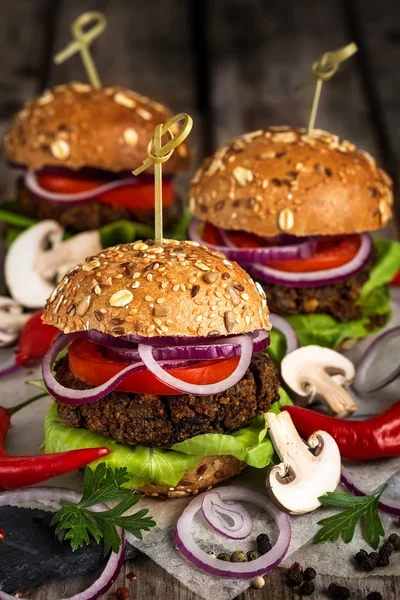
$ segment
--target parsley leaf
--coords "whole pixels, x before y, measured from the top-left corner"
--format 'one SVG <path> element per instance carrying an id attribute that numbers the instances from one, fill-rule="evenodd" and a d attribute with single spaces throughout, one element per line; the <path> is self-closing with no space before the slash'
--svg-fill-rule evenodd
<path id="1" fill-rule="evenodd" d="M 93 539 L 98 543 L 103 540 L 103 552 L 106 556 L 109 551 L 118 552 L 121 541 L 116 527 L 121 527 L 142 540 L 142 531 L 148 531 L 157 524 L 151 517 L 147 516 L 148 510 L 143 508 L 130 516 L 123 515 L 139 502 L 142 496 L 129 489 L 121 487 L 128 479 L 126 467 L 113 470 L 104 463 L 100 463 L 94 471 L 88 466 L 85 471 L 83 496 L 78 504 L 63 500 L 61 502 L 61 507 L 54 516 L 51 523 L 55 527 L 55 535 L 61 544 L 65 539 L 70 541 L 73 551 L 82 546 L 89 543 Z M 120 501 L 112 508 L 104 511 L 96 512 L 89 508 L 100 503 L 106 503 L 111 501 Z"/>
<path id="2" fill-rule="evenodd" d="M 359 521 L 362 521 L 365 539 L 375 550 L 379 546 L 380 537 L 384 536 L 384 531 L 378 510 L 378 501 L 387 485 L 385 485 L 374 494 L 367 496 L 359 497 L 344 493 L 328 493 L 318 499 L 325 505 L 341 507 L 347 509 L 320 521 L 317 523 L 322 526 L 315 537 L 315 543 L 320 543 L 328 541 L 336 541 L 340 536 L 345 543 L 349 543 L 353 539 L 356 526 Z"/>

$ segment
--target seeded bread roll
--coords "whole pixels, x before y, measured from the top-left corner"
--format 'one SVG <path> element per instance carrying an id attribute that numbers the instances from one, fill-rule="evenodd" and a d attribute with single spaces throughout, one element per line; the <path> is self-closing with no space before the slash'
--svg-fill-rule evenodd
<path id="1" fill-rule="evenodd" d="M 37 170 L 45 166 L 56 166 L 74 169 L 89 167 L 116 172 L 133 169 L 140 165 L 147 156 L 147 146 L 154 133 L 156 124 L 165 123 L 173 116 L 166 107 L 148 98 L 121 87 L 111 87 L 96 89 L 87 84 L 73 82 L 68 84 L 58 86 L 32 101 L 28 102 L 12 121 L 4 137 L 4 152 L 9 161 L 26 166 L 30 169 Z M 189 158 L 188 147 L 183 143 L 176 150 L 170 159 L 163 166 L 164 173 L 169 175 L 188 168 Z"/>
<path id="2" fill-rule="evenodd" d="M 262 236 L 272 236 L 283 232 L 299 236 L 316 235 L 343 234 L 374 230 L 385 225 L 391 217 L 391 206 L 393 202 L 392 181 L 369 154 L 356 148 L 353 144 L 325 131 L 315 130 L 308 135 L 304 129 L 283 126 L 246 134 L 221 147 L 213 156 L 205 160 L 191 182 L 190 207 L 195 216 L 223 229 L 242 230 Z"/>
<path id="3" fill-rule="evenodd" d="M 163 487 L 156 484 L 151 484 L 138 488 L 138 491 L 146 495 L 150 496 L 166 498 L 179 498 L 204 492 L 217 484 L 238 474 L 246 467 L 246 463 L 240 461 L 232 456 L 214 456 L 204 457 L 201 462 L 196 468 L 184 475 L 180 482 L 174 487 Z"/>
<path id="4" fill-rule="evenodd" d="M 261 328 L 270 329 L 269 314 L 264 291 L 237 263 L 229 261 L 222 254 L 188 241 L 165 240 L 161 246 L 151 241 L 116 246 L 86 260 L 68 273 L 55 289 L 48 300 L 43 312 L 43 322 L 57 326 L 65 333 L 92 329 L 116 336 L 135 334 L 147 337 L 160 336 L 214 336 L 245 333 Z"/>

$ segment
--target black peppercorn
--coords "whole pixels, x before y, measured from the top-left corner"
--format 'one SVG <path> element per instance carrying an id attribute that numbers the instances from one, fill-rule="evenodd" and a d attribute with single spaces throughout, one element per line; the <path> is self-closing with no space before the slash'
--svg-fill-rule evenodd
<path id="1" fill-rule="evenodd" d="M 339 600 L 346 600 L 350 597 L 350 593 L 347 587 L 337 585 L 339 584 L 333 583 L 329 585 L 328 592 L 330 596 L 330 597 Z"/>
<path id="2" fill-rule="evenodd" d="M 302 573 L 296 572 L 288 575 L 288 583 L 289 587 L 294 587 L 299 586 L 303 581 Z"/>
<path id="3" fill-rule="evenodd" d="M 400 550 L 400 537 L 397 533 L 393 533 L 389 536 L 388 541 L 392 544 L 393 544 L 395 550 Z"/>
<path id="4" fill-rule="evenodd" d="M 257 549 L 260 555 L 263 555 L 270 551 L 272 547 L 269 536 L 267 534 L 263 533 L 258 535 L 256 539 L 257 543 Z"/>
<path id="5" fill-rule="evenodd" d="M 300 587 L 299 592 L 302 596 L 309 596 L 314 592 L 315 588 L 314 583 L 310 582 L 312 581 L 306 581 L 308 582 L 304 582 Z"/>
<path id="6" fill-rule="evenodd" d="M 364 559 L 368 557 L 368 553 L 363 549 L 360 549 L 356 554 L 354 557 L 355 561 L 361 565 Z"/>
<path id="7" fill-rule="evenodd" d="M 367 571 L 371 571 L 375 569 L 377 567 L 378 563 L 379 557 L 378 553 L 374 552 L 371 552 L 362 562 L 362 567 Z"/>
<path id="8" fill-rule="evenodd" d="M 384 542 L 378 552 L 378 553 L 383 552 L 389 555 L 390 557 L 394 550 L 394 544 L 393 544 L 389 541 L 385 541 L 387 542 Z"/>
<path id="9" fill-rule="evenodd" d="M 378 592 L 371 592 L 367 595 L 366 600 L 382 600 L 382 595 Z"/>
<path id="10" fill-rule="evenodd" d="M 307 568 L 306 568 L 303 574 L 303 579 L 306 581 L 310 581 L 316 578 L 316 570 L 310 567 Z"/>
<path id="11" fill-rule="evenodd" d="M 389 566 L 390 562 L 390 557 L 388 554 L 384 553 L 380 554 L 379 553 L 379 557 L 378 561 L 377 566 L 381 567 L 385 567 Z"/>

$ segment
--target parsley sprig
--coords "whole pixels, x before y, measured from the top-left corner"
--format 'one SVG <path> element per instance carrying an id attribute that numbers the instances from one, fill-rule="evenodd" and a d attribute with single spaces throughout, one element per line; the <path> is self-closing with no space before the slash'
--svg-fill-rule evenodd
<path id="1" fill-rule="evenodd" d="M 317 523 L 322 526 L 316 535 L 315 542 L 320 543 L 328 541 L 336 541 L 340 536 L 345 543 L 349 543 L 353 539 L 356 526 L 360 520 L 363 526 L 364 534 L 366 540 L 372 548 L 376 549 L 379 545 L 380 537 L 384 536 L 384 531 L 378 510 L 378 503 L 381 496 L 386 487 L 386 485 L 374 494 L 367 496 L 359 497 L 346 493 L 328 493 L 319 498 L 320 502 L 327 505 L 347 508 L 346 510 L 322 520 Z"/>
<path id="2" fill-rule="evenodd" d="M 130 516 L 123 515 L 141 500 L 141 495 L 121 486 L 128 481 L 127 468 L 112 469 L 104 463 L 100 463 L 94 471 L 90 467 L 86 468 L 84 478 L 84 489 L 82 498 L 78 504 L 63 500 L 61 502 L 61 507 L 52 519 L 51 524 L 56 526 L 55 533 L 60 543 L 66 540 L 70 541 L 73 551 L 94 539 L 98 543 L 103 539 L 103 551 L 106 556 L 109 551 L 118 552 L 120 547 L 121 541 L 117 531 L 118 526 L 129 532 L 139 539 L 142 539 L 142 531 L 148 531 L 157 524 L 151 517 L 146 517 L 148 510 L 143 508 Z M 100 503 L 107 503 L 112 501 L 120 501 L 114 508 L 105 511 L 95 512 L 89 508 Z"/>

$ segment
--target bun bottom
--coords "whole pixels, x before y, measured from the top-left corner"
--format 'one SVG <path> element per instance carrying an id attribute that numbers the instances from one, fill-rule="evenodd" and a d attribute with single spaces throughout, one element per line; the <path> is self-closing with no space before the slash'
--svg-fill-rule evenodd
<path id="1" fill-rule="evenodd" d="M 137 491 L 148 496 L 164 498 L 179 498 L 197 494 L 206 491 L 215 485 L 223 481 L 241 473 L 247 464 L 229 455 L 223 456 L 212 456 L 204 457 L 198 466 L 184 475 L 179 483 L 174 487 L 165 487 L 151 483 L 141 487 L 137 488 Z"/>

